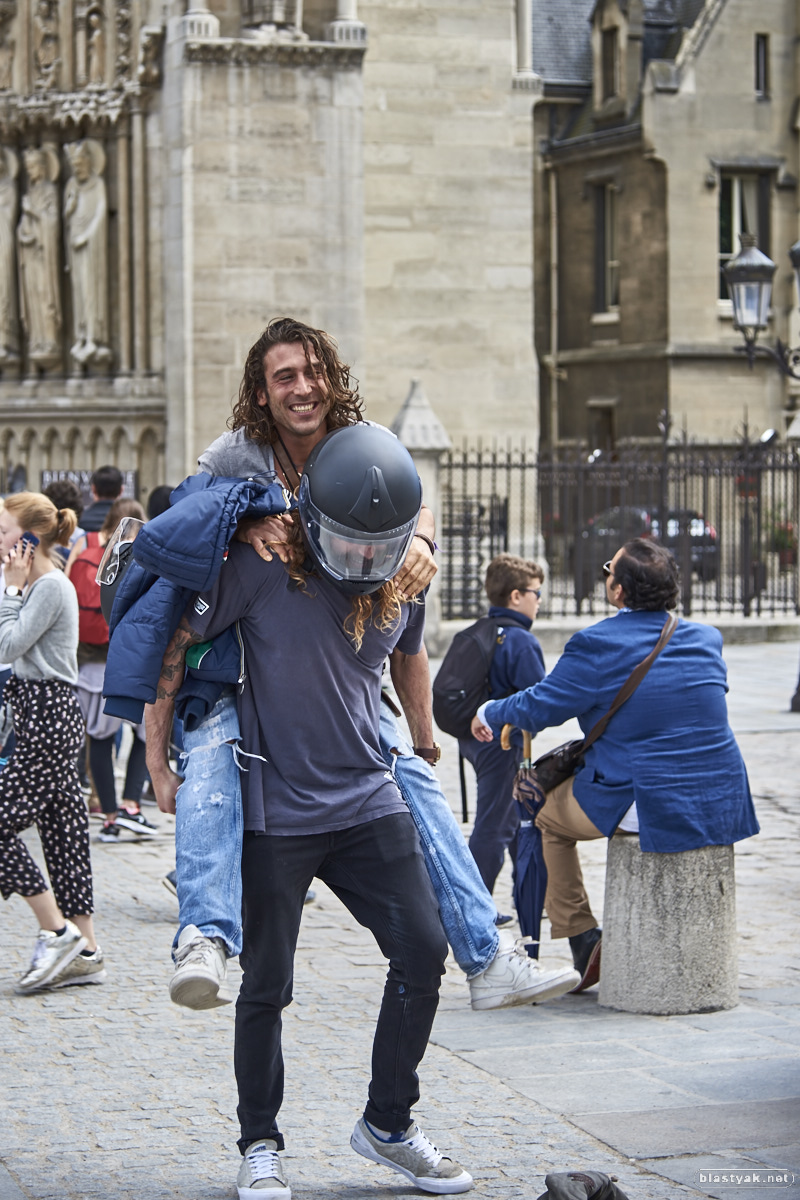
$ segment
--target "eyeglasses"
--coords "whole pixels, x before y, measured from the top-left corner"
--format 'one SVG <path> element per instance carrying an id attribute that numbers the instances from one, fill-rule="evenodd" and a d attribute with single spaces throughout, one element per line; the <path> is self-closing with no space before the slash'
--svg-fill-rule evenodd
<path id="1" fill-rule="evenodd" d="M 609 560 L 603 564 L 602 569 L 606 576 L 612 576 L 613 572 L 612 570 L 613 560 Z"/>
<path id="2" fill-rule="evenodd" d="M 533 594 L 538 598 L 542 597 L 541 596 L 541 588 L 535 589 L 537 588 L 527 588 L 522 591 Z"/>

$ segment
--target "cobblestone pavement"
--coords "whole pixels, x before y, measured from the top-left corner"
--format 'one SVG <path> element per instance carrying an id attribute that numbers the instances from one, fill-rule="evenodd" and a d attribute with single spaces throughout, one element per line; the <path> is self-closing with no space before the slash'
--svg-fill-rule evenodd
<path id="1" fill-rule="evenodd" d="M 786 643 L 729 647 L 731 717 L 750 770 L 763 833 L 736 850 L 742 1004 L 733 1012 L 670 1018 L 634 1016 L 599 1009 L 594 992 L 536 1007 L 473 1014 L 463 977 L 450 961 L 431 1046 L 421 1068 L 422 1098 L 416 1115 L 427 1132 L 476 1176 L 476 1195 L 498 1200 L 538 1196 L 547 1170 L 588 1166 L 616 1174 L 631 1200 L 703 1195 L 765 1200 L 764 1189 L 723 1190 L 699 1183 L 700 1168 L 800 1168 L 800 974 L 796 951 L 800 911 L 796 863 L 800 816 L 800 717 L 786 712 L 796 679 L 800 646 Z M 107 984 L 27 997 L 14 995 L 11 984 L 27 963 L 36 931 L 27 906 L 16 896 L 2 907 L 6 949 L 0 968 L 0 1200 L 215 1198 L 234 1195 L 238 1157 L 232 1060 L 233 1008 L 194 1014 L 171 1005 L 166 989 L 177 904 L 159 881 L 173 864 L 172 819 L 158 814 L 159 838 L 150 843 L 94 844 L 98 934 L 108 958 Z M 354 1155 L 348 1136 L 364 1104 L 372 1030 L 385 970 L 373 944 L 322 884 L 315 902 L 305 912 L 297 958 L 295 1001 L 284 1017 L 288 1092 L 280 1121 L 287 1137 L 287 1168 L 296 1200 L 380 1200 L 418 1193 L 388 1172 Z M 584 847 L 586 878 L 593 900 L 603 901 L 604 843 Z M 454 809 L 460 808 L 453 743 L 447 744 L 441 775 Z M 506 869 L 498 886 L 498 906 L 507 912 L 512 882 Z M 566 943 L 548 944 L 545 921 L 543 960 L 564 959 Z M 567 727 L 540 736 L 542 749 L 569 734 Z"/>

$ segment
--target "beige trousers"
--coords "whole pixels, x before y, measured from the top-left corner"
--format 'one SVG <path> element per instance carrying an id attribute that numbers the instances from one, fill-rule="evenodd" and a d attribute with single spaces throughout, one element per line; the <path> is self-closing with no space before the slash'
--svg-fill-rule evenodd
<path id="1" fill-rule="evenodd" d="M 541 830 L 543 853 L 548 875 L 545 903 L 546 911 L 551 923 L 551 937 L 558 938 L 575 936 L 597 926 L 586 892 L 576 845 L 576 841 L 593 840 L 605 837 L 584 813 L 574 796 L 571 778 L 547 794 L 545 803 L 536 819 L 536 825 Z"/>

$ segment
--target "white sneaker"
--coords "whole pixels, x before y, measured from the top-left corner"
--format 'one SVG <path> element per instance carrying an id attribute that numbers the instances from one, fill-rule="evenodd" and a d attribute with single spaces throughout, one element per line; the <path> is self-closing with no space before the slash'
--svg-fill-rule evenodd
<path id="1" fill-rule="evenodd" d="M 270 1139 L 262 1139 L 250 1144 L 245 1152 L 237 1177 L 237 1189 L 240 1200 L 291 1200 L 291 1191 L 285 1177 L 275 1141 Z"/>
<path id="2" fill-rule="evenodd" d="M 484 972 L 469 980 L 472 1010 L 486 1010 L 532 1003 L 554 998 L 570 991 L 580 982 L 580 974 L 570 967 L 545 968 L 525 952 L 523 942 L 515 940 L 512 934 L 501 931 L 499 935 L 500 943 L 496 957 Z"/>
<path id="3" fill-rule="evenodd" d="M 102 949 L 98 945 L 91 955 L 79 953 L 54 977 L 48 986 L 50 990 L 76 985 L 99 984 L 106 982 L 107 974 L 104 965 L 104 957 Z"/>
<path id="4" fill-rule="evenodd" d="M 53 978 L 78 955 L 87 944 L 87 940 L 70 920 L 65 920 L 65 931 L 59 935 L 52 931 L 40 929 L 29 968 L 14 986 L 15 992 L 23 994 L 34 992 L 46 987 Z"/>
<path id="5" fill-rule="evenodd" d="M 473 1186 L 473 1178 L 458 1162 L 442 1155 L 417 1125 L 412 1122 L 401 1141 L 386 1141 L 376 1137 L 363 1117 L 356 1124 L 351 1139 L 351 1147 L 363 1157 L 399 1172 L 422 1190 L 437 1194 L 453 1194 L 465 1192 Z"/>
<path id="6" fill-rule="evenodd" d="M 203 935 L 195 925 L 188 925 L 181 931 L 175 956 L 175 971 L 169 985 L 170 998 L 174 1003 L 196 1010 L 203 1010 L 231 1003 L 232 997 L 223 988 L 227 973 L 227 961 L 224 944 L 220 938 L 211 939 Z"/>

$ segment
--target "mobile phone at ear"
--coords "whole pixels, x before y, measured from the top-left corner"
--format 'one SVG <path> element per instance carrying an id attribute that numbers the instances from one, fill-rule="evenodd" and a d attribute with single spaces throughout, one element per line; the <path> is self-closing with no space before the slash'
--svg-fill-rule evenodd
<path id="1" fill-rule="evenodd" d="M 21 551 L 24 552 L 28 545 L 30 545 L 35 549 L 39 544 L 40 540 L 36 535 L 29 531 L 24 531 L 20 540 Z"/>

